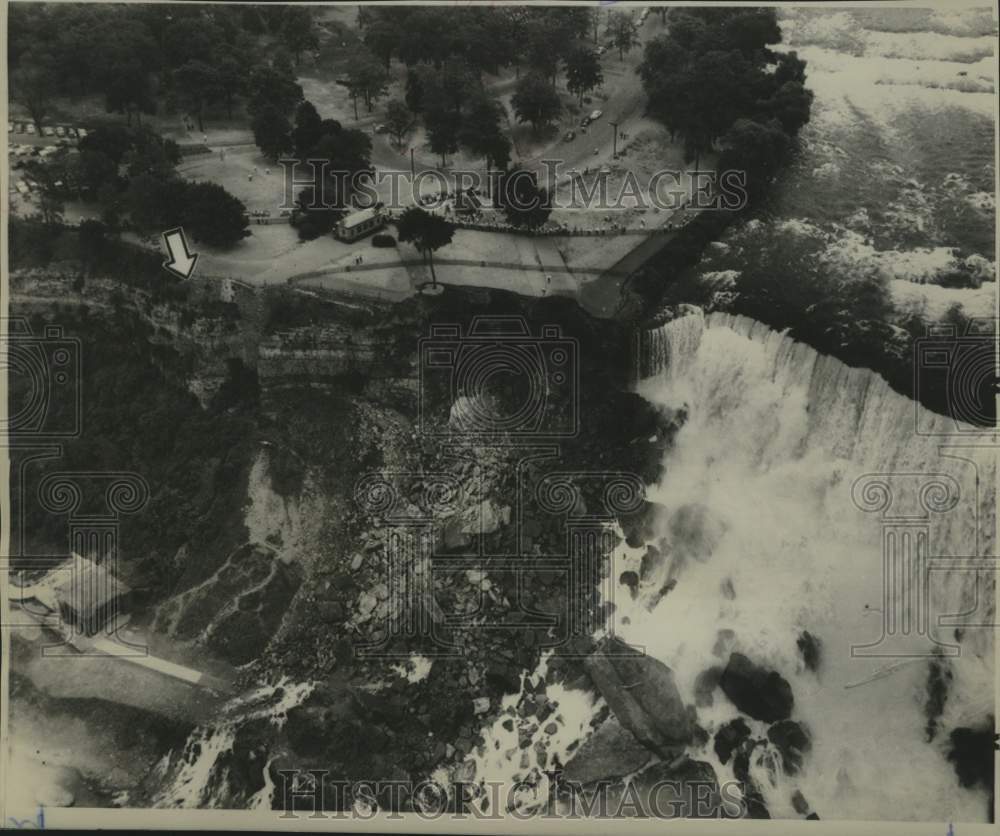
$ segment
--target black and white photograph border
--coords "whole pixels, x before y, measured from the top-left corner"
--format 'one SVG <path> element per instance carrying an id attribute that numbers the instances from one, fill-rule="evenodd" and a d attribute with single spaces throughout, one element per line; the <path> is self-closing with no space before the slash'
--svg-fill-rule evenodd
<path id="1" fill-rule="evenodd" d="M 960 834 L 996 833 L 997 390 L 997 2 L 714 3 L 287 3 L 13 0 L 2 6 L 4 137 L 0 327 L 0 816 L 6 829 L 228 829 L 351 832 L 767 832 Z"/>

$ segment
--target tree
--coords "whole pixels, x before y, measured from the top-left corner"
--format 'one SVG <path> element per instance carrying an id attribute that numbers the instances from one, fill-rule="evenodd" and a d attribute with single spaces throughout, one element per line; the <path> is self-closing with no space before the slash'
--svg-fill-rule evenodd
<path id="1" fill-rule="evenodd" d="M 295 127 L 292 131 L 292 142 L 296 155 L 300 159 L 304 159 L 308 151 L 318 143 L 323 133 L 322 120 L 313 104 L 308 101 L 303 101 L 297 108 L 295 114 Z"/>
<path id="2" fill-rule="evenodd" d="M 193 239 L 214 246 L 229 247 L 251 234 L 248 228 L 248 218 L 244 204 L 218 184 L 206 182 L 186 184 L 182 194 L 183 202 L 181 212 L 183 225 L 192 235 Z"/>
<path id="3" fill-rule="evenodd" d="M 204 110 L 207 105 L 222 98 L 224 94 L 217 70 L 212 66 L 201 60 L 190 60 L 173 72 L 173 81 L 181 101 L 185 103 L 189 113 L 196 117 L 199 131 L 204 131 Z"/>
<path id="4" fill-rule="evenodd" d="M 485 157 L 489 161 L 490 154 L 496 152 L 500 144 L 502 106 L 498 101 L 481 92 L 471 102 L 463 119 L 459 134 L 459 142 L 477 156 Z"/>
<path id="5" fill-rule="evenodd" d="M 515 168 L 501 178 L 499 202 L 504 210 L 508 222 L 512 225 L 531 229 L 542 226 L 548 219 L 552 209 L 547 190 L 537 184 L 536 174 L 525 169 Z"/>
<path id="6" fill-rule="evenodd" d="M 79 224 L 78 239 L 81 257 L 85 270 L 90 274 L 93 269 L 93 265 L 103 256 L 107 243 L 107 227 L 101 221 L 86 219 Z"/>
<path id="7" fill-rule="evenodd" d="M 104 183 L 112 183 L 117 179 L 118 173 L 117 164 L 101 151 L 83 150 L 79 152 L 75 161 L 75 179 L 79 190 L 94 196 Z"/>
<path id="8" fill-rule="evenodd" d="M 570 52 L 565 60 L 566 65 L 567 89 L 571 94 L 578 96 L 579 102 L 582 106 L 583 95 L 603 84 L 604 79 L 599 57 L 595 51 L 581 43 Z"/>
<path id="9" fill-rule="evenodd" d="M 124 208 L 128 213 L 133 226 L 140 232 L 161 232 L 165 229 L 181 224 L 184 199 L 185 183 L 178 179 L 165 180 L 150 174 L 142 174 L 130 180 L 124 201 Z"/>
<path id="10" fill-rule="evenodd" d="M 399 241 L 412 243 L 429 266 L 432 278 L 432 287 L 437 287 L 436 275 L 434 270 L 433 257 L 434 252 L 452 241 L 455 229 L 454 225 L 442 217 L 428 212 L 418 207 L 411 207 L 404 212 L 397 223 Z"/>
<path id="11" fill-rule="evenodd" d="M 78 142 L 78 148 L 81 153 L 88 151 L 99 152 L 107 156 L 116 167 L 123 159 L 126 152 L 134 145 L 134 136 L 131 130 L 122 125 L 115 124 L 99 126 Z"/>
<path id="12" fill-rule="evenodd" d="M 406 76 L 405 99 L 406 106 L 414 113 L 420 113 L 423 109 L 423 83 L 420 73 L 414 69 L 409 69 Z"/>
<path id="13" fill-rule="evenodd" d="M 308 49 L 315 49 L 318 45 L 318 39 L 315 31 L 311 8 L 288 6 L 285 10 L 281 34 L 282 41 L 294 56 L 296 67 L 300 63 L 301 52 Z"/>
<path id="14" fill-rule="evenodd" d="M 247 73 L 244 65 L 237 56 L 228 53 L 221 56 L 216 63 L 217 83 L 221 97 L 225 104 L 228 118 L 232 118 L 235 98 L 246 91 L 247 83 Z"/>
<path id="15" fill-rule="evenodd" d="M 776 118 L 765 124 L 739 118 L 721 140 L 723 148 L 719 161 L 719 170 L 741 170 L 745 172 L 747 193 L 752 199 L 760 196 L 779 169 L 788 152 L 792 141 Z"/>
<path id="16" fill-rule="evenodd" d="M 447 109 L 436 109 L 425 112 L 424 121 L 427 133 L 429 146 L 432 152 L 441 156 L 441 166 L 445 167 L 447 163 L 447 155 L 457 152 L 459 145 L 458 137 L 461 124 L 461 118 L 459 114 Z"/>
<path id="17" fill-rule="evenodd" d="M 64 204 L 60 196 L 50 189 L 43 189 L 39 203 L 40 213 L 44 224 L 48 226 L 55 226 L 63 223 Z"/>
<path id="18" fill-rule="evenodd" d="M 276 161 L 284 154 L 293 149 L 293 144 L 291 128 L 287 118 L 273 106 L 268 105 L 254 116 L 252 122 L 252 128 L 255 142 L 265 156 L 272 161 Z"/>
<path id="19" fill-rule="evenodd" d="M 360 97 L 365 103 L 368 112 L 372 111 L 375 101 L 387 92 L 388 76 L 383 63 L 379 61 L 377 57 L 367 49 L 359 49 L 354 52 L 350 59 L 350 66 L 347 76 L 347 85 L 352 98 L 355 102 L 355 118 L 357 119 L 356 101 Z"/>
<path id="20" fill-rule="evenodd" d="M 252 116 L 269 105 L 288 118 L 304 98 L 302 89 L 293 76 L 283 70 L 269 66 L 257 67 L 251 72 L 248 84 L 248 111 Z"/>
<path id="21" fill-rule="evenodd" d="M 364 33 L 363 38 L 366 46 L 383 61 L 386 69 L 390 68 L 392 55 L 396 53 L 404 34 L 403 28 L 400 24 L 400 14 L 403 10 L 398 8 L 386 9 L 379 9 L 373 6 L 360 6 L 358 12 L 358 24 Z"/>
<path id="22" fill-rule="evenodd" d="M 349 206 L 360 177 L 370 170 L 371 138 L 362 131 L 343 128 L 332 120 L 323 120 L 324 132 L 317 144 L 303 155 L 313 162 L 313 183 L 300 190 L 296 200 L 298 208 L 292 219 L 301 240 L 309 240 L 330 231 Z"/>
<path id="23" fill-rule="evenodd" d="M 629 51 L 640 42 L 636 26 L 630 13 L 615 11 L 610 13 L 608 20 L 606 31 L 612 41 L 614 48 L 618 49 L 621 61 L 624 61 L 624 53 Z"/>
<path id="24" fill-rule="evenodd" d="M 413 114 L 403 101 L 392 99 L 386 104 L 386 124 L 390 133 L 394 138 L 397 146 L 402 146 L 402 139 L 413 123 L 414 119 Z"/>
<path id="25" fill-rule="evenodd" d="M 50 111 L 52 101 L 57 89 L 57 79 L 54 71 L 50 66 L 40 63 L 26 63 L 16 69 L 12 75 L 13 89 L 13 99 L 24 106 L 40 135 L 43 121 Z"/>
<path id="26" fill-rule="evenodd" d="M 120 67 L 120 72 L 104 81 L 105 107 L 107 111 L 121 113 L 126 116 L 126 124 L 131 126 L 133 114 L 140 125 L 142 113 L 153 114 L 156 108 L 150 77 L 138 61 L 132 61 Z"/>
<path id="27" fill-rule="evenodd" d="M 530 122 L 535 132 L 555 119 L 561 111 L 561 104 L 558 94 L 542 77 L 535 74 L 529 74 L 519 80 L 511 100 L 518 122 Z"/>

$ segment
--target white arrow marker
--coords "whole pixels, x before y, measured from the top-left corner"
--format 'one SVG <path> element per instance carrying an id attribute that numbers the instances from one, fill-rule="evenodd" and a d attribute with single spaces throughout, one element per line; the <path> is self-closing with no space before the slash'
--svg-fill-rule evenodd
<path id="1" fill-rule="evenodd" d="M 198 259 L 198 254 L 192 254 L 188 248 L 184 232 L 180 226 L 163 232 L 163 240 L 170 257 L 163 263 L 163 267 L 175 275 L 183 279 L 189 278 L 192 274 Z"/>

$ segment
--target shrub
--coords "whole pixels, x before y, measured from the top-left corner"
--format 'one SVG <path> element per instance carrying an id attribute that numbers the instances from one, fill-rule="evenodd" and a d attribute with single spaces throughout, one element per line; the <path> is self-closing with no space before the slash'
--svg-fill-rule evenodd
<path id="1" fill-rule="evenodd" d="M 376 233 L 372 239 L 372 245 L 375 247 L 379 247 L 386 248 L 395 246 L 396 242 L 393 236 L 387 233 Z"/>

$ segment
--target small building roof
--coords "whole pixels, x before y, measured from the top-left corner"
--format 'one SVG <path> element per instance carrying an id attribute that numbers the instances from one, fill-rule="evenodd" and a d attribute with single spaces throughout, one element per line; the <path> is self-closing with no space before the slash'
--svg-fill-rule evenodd
<path id="1" fill-rule="evenodd" d="M 350 229 L 378 216 L 379 212 L 375 206 L 364 210 L 357 211 L 344 217 L 340 222 L 341 226 L 346 229 Z"/>
<path id="2" fill-rule="evenodd" d="M 117 579 L 104 564 L 98 564 L 86 558 L 75 556 L 63 566 L 70 571 L 58 572 L 52 587 L 56 599 L 75 606 L 84 603 L 93 608 L 99 607 L 130 592 L 129 587 Z"/>

